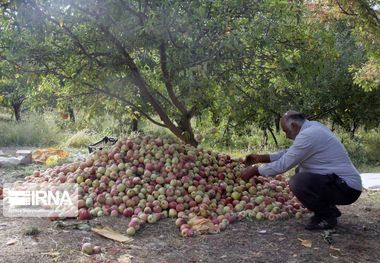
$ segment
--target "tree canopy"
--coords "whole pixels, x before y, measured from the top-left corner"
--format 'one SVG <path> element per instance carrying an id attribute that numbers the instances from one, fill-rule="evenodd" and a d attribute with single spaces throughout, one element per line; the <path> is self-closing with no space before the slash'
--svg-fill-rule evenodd
<path id="1" fill-rule="evenodd" d="M 38 107 L 51 106 L 66 108 L 82 108 L 90 115 L 105 109 L 117 116 L 141 117 L 169 130 L 184 142 L 196 145 L 193 118 L 209 116 L 211 122 L 226 129 L 244 132 L 244 128 L 255 122 L 264 130 L 272 131 L 282 113 L 289 109 L 300 110 L 311 116 L 323 116 L 353 132 L 360 125 L 371 127 L 378 125 L 380 106 L 376 98 L 379 94 L 379 50 L 380 41 L 378 12 L 373 1 L 330 1 L 226 0 L 213 1 L 205 0 L 184 1 L 170 0 L 157 1 L 143 0 L 15 0 L 2 2 L 0 25 L 0 93 L 11 100 L 31 98 Z"/>

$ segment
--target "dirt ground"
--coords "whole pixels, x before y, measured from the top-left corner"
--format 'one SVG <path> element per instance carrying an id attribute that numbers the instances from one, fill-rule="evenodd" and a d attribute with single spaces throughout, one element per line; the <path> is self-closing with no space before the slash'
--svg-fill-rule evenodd
<path id="1" fill-rule="evenodd" d="M 44 218 L 7 218 L 0 214 L 0 262 L 120 262 L 150 262 L 154 263 L 179 262 L 333 262 L 380 262 L 380 192 L 373 192 L 365 191 L 355 204 L 339 207 L 343 214 L 339 220 L 339 224 L 335 232 L 316 231 L 312 232 L 304 230 L 304 225 L 307 221 L 308 217 L 297 220 L 293 218 L 285 221 L 241 221 L 229 226 L 225 231 L 212 235 L 206 235 L 188 238 L 181 237 L 173 219 L 164 219 L 155 224 L 145 224 L 127 245 L 100 236 L 90 230 L 83 230 L 75 229 L 79 221 L 73 220 L 63 221 L 70 226 L 62 227 L 57 227 L 57 223 Z M 129 220 L 121 217 L 117 218 L 104 217 L 91 220 L 87 223 L 91 226 L 101 225 L 109 227 L 125 235 Z M 21 179 L 36 167 L 0 168 L 0 182 L 9 182 Z M 102 253 L 90 256 L 81 253 L 81 245 L 85 241 L 102 247 Z M 39 233 L 34 235 L 28 235 L 31 229 L 38 229 Z M 2 211 L 2 201 L 0 201 L 0 208 Z"/>

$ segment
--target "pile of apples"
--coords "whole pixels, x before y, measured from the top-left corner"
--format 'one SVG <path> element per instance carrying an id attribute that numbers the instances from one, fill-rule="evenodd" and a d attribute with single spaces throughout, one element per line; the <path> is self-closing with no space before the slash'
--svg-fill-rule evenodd
<path id="1" fill-rule="evenodd" d="M 246 167 L 242 160 L 234 160 L 230 156 L 179 143 L 167 138 L 156 138 L 141 135 L 134 138 L 126 138 L 119 140 L 112 147 L 97 150 L 89 155 L 86 160 L 62 165 L 42 171 L 36 171 L 30 176 L 26 177 L 26 182 L 75 183 L 79 184 L 78 219 L 85 220 L 95 217 L 108 216 L 116 217 L 121 216 L 130 217 L 127 233 L 132 236 L 146 223 L 154 223 L 163 218 L 175 218 L 180 231 L 183 236 L 192 236 L 197 234 L 192 223 L 195 218 L 206 218 L 220 231 L 225 229 L 230 224 L 245 218 L 260 220 L 273 220 L 286 219 L 293 216 L 300 217 L 307 212 L 291 192 L 285 179 L 280 175 L 273 178 L 269 177 L 256 176 L 246 182 L 240 178 L 240 171 Z"/>

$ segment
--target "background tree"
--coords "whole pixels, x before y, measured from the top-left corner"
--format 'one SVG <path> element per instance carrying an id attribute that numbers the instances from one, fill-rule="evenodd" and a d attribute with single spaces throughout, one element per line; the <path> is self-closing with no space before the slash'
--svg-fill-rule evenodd
<path id="1" fill-rule="evenodd" d="M 52 104 L 62 109 L 83 108 L 89 116 L 96 115 L 105 110 L 113 113 L 121 119 L 127 119 L 137 115 L 169 130 L 184 142 L 196 145 L 192 119 L 208 119 L 222 131 L 224 144 L 229 144 L 229 138 L 234 133 L 244 135 L 255 122 L 263 131 L 266 138 L 270 133 L 274 139 L 280 115 L 288 109 L 300 110 L 312 116 L 327 118 L 354 132 L 359 125 L 376 126 L 378 107 L 372 99 L 377 92 L 365 94 L 358 87 L 358 75 L 365 76 L 357 70 L 375 57 L 376 51 L 361 43 L 356 31 L 361 20 L 352 24 L 348 19 L 333 20 L 331 14 L 338 14 L 338 4 L 323 5 L 300 1 L 251 1 L 239 0 L 217 1 L 155 1 L 143 0 L 99 1 L 70 0 L 40 1 L 9 1 L 2 5 L 2 17 L 1 54 L 8 63 L 19 66 L 23 74 L 36 74 L 40 83 L 33 87 L 32 94 L 40 106 Z M 363 112 L 372 117 L 365 120 L 359 116 Z"/>

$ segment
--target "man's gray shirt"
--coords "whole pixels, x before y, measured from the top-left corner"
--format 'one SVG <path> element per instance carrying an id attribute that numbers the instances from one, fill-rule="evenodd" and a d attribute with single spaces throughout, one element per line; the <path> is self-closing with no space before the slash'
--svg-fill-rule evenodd
<path id="1" fill-rule="evenodd" d="M 299 164 L 299 172 L 306 172 L 325 175 L 330 174 L 336 174 L 346 182 L 351 188 L 361 191 L 362 187 L 361 178 L 357 170 L 352 163 L 344 146 L 332 132 L 325 126 L 319 122 L 306 120 L 303 124 L 299 133 L 296 137 L 293 143 L 289 148 L 276 153 L 270 154 L 271 163 L 259 167 L 259 173 L 264 176 L 272 176 L 283 173 Z"/>

